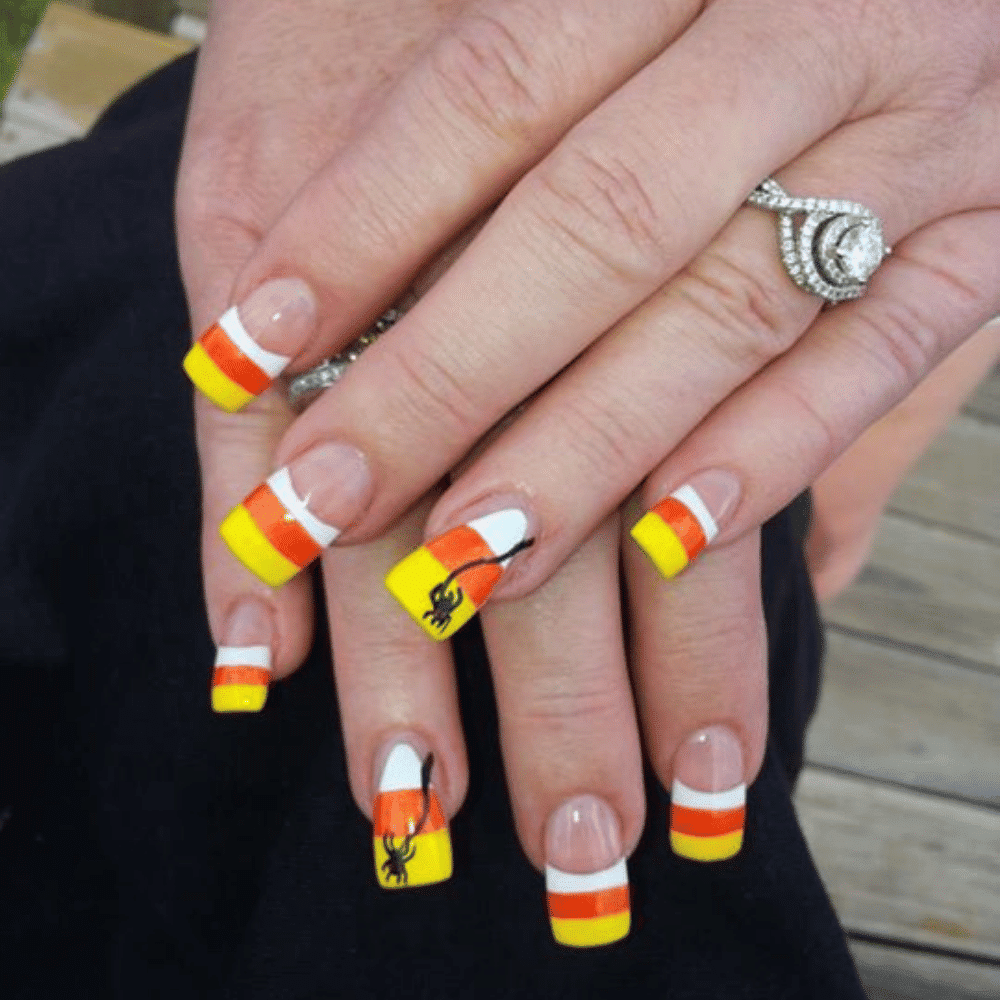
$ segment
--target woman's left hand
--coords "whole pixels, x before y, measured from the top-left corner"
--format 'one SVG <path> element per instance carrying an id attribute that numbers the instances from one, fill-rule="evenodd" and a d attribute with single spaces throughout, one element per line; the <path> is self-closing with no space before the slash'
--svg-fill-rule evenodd
<path id="1" fill-rule="evenodd" d="M 264 346 L 301 369 L 331 353 L 400 292 L 423 261 L 487 206 L 513 189 L 449 274 L 329 392 L 288 430 L 277 448 L 277 464 L 291 467 L 323 442 L 346 442 L 365 457 L 372 489 L 348 511 L 335 468 L 310 493 L 316 511 L 338 510 L 339 545 L 373 538 L 429 488 L 501 416 L 544 384 L 546 388 L 436 504 L 428 523 L 430 537 L 503 510 L 523 514 L 515 535 L 533 542 L 496 584 L 495 597 L 519 597 L 539 586 L 652 469 L 642 495 L 647 508 L 688 483 L 723 543 L 737 539 L 776 511 L 1000 306 L 1000 3 L 972 0 L 957 10 L 945 0 L 790 4 L 741 0 L 695 3 L 497 0 L 459 19 L 403 79 L 363 132 L 307 184 L 265 238 L 236 283 L 236 302 L 276 276 L 302 277 L 318 295 L 319 322 L 294 343 L 283 340 L 280 325 L 263 333 Z M 743 204 L 750 190 L 772 173 L 792 194 L 849 198 L 876 212 L 895 251 L 873 275 L 866 296 L 819 314 L 820 300 L 793 285 L 780 260 L 774 215 Z M 395 577 L 395 591 L 429 633 L 445 638 L 460 622 L 450 593 L 428 603 L 424 577 L 413 566 Z M 689 557 L 655 526 L 640 541 L 668 575 Z"/>

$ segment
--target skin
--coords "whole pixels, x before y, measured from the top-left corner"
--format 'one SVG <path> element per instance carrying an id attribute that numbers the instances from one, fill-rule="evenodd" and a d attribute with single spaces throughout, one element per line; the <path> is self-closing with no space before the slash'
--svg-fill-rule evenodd
<path id="1" fill-rule="evenodd" d="M 588 791 L 612 804 L 628 854 L 644 822 L 638 723 L 659 778 L 669 785 L 677 747 L 692 732 L 711 723 L 729 724 L 743 745 L 747 781 L 757 774 L 766 731 L 765 658 L 757 565 L 758 526 L 812 480 L 1000 305 L 997 114 L 996 2 L 971 3 L 961 20 L 942 2 L 843 5 L 843 25 L 831 23 L 821 3 L 597 3 L 262 3 L 218 3 L 201 58 L 177 194 L 181 259 L 196 332 L 273 276 L 303 277 L 320 300 L 320 325 L 305 344 L 286 345 L 300 371 L 343 345 L 394 299 L 434 254 L 506 193 L 507 197 L 467 250 L 413 311 L 297 421 L 274 390 L 234 417 L 195 401 L 204 486 L 206 598 L 213 635 L 221 643 L 235 606 L 256 601 L 282 677 L 302 661 L 311 637 L 309 585 L 301 576 L 276 593 L 255 582 L 226 552 L 215 531 L 226 512 L 271 471 L 322 440 L 347 440 L 365 451 L 374 474 L 375 498 L 321 561 L 354 795 L 370 814 L 380 748 L 401 732 L 434 749 L 441 766 L 434 779 L 449 814 L 459 807 L 467 779 L 449 652 L 422 637 L 380 586 L 385 571 L 412 548 L 500 497 L 515 495 L 539 526 L 538 544 L 515 563 L 482 616 L 497 688 L 507 774 L 519 833 L 530 860 L 542 864 L 545 817 L 572 795 Z M 818 315 L 818 301 L 791 285 L 776 256 L 773 217 L 740 204 L 760 177 L 775 172 L 789 191 L 847 193 L 881 215 L 894 249 L 863 300 Z M 621 531 L 693 471 L 722 466 L 739 471 L 744 496 L 716 546 L 667 586 Z M 437 484 L 505 414 L 561 371 L 458 475 L 442 497 Z M 635 643 L 626 662 L 618 597 L 618 549 L 623 550 Z"/>

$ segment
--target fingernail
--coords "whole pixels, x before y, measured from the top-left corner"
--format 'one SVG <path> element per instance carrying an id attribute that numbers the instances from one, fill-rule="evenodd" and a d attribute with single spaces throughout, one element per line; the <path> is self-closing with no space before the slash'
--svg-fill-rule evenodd
<path id="1" fill-rule="evenodd" d="M 201 335 L 184 359 L 183 367 L 195 386 L 218 406 L 229 412 L 237 412 L 267 389 L 305 343 L 315 327 L 317 312 L 315 299 L 307 284 L 296 278 L 283 278 L 270 281 L 259 287 L 238 307 L 232 307 Z M 271 349 L 279 346 L 290 354 L 278 353 Z"/>
<path id="2" fill-rule="evenodd" d="M 512 508 L 485 515 L 444 533 L 419 548 L 394 566 L 385 578 L 385 586 L 424 631 L 437 641 L 447 639 L 472 618 L 487 600 L 513 558 L 535 542 L 527 537 L 528 519 L 522 510 Z"/>
<path id="3" fill-rule="evenodd" d="M 281 586 L 317 558 L 338 536 L 341 530 L 359 517 L 371 497 L 372 483 L 367 461 L 357 449 L 340 443 L 324 443 L 309 450 L 275 473 L 248 495 L 221 523 L 220 533 L 230 549 L 259 579 L 273 587 Z"/>
<path id="4" fill-rule="evenodd" d="M 382 768 L 373 811 L 373 841 L 376 875 L 382 888 L 394 889 L 433 884 L 450 878 L 453 870 L 451 841 L 446 817 L 431 783 L 434 761 L 433 752 L 422 758 L 409 743 L 399 742 L 392 747 Z"/>
<path id="5" fill-rule="evenodd" d="M 218 648 L 212 682 L 212 708 L 217 713 L 261 711 L 265 704 L 271 679 L 271 654 L 272 628 L 269 611 L 263 603 L 254 599 L 240 601 L 227 621 L 225 631 L 225 643 Z"/>
<path id="6" fill-rule="evenodd" d="M 549 817 L 545 833 L 547 902 L 552 931 L 557 943 L 580 948 L 604 945 L 624 938 L 630 930 L 630 901 L 627 865 L 623 855 L 618 817 L 608 804 L 596 796 L 584 795 L 568 800 Z"/>
<path id="7" fill-rule="evenodd" d="M 722 525 L 735 509 L 741 494 L 740 480 L 728 470 L 714 469 L 696 474 L 685 484 L 657 504 L 637 522 L 630 534 L 667 580 L 678 574 L 713 541 Z"/>
<path id="8" fill-rule="evenodd" d="M 675 761 L 675 775 L 671 796 L 670 836 L 672 848 L 677 855 L 693 860 L 709 862 L 727 859 L 738 853 L 742 846 L 745 821 L 746 788 L 744 782 L 744 765 L 741 745 L 735 734 L 726 726 L 716 725 L 696 732 L 679 748 Z"/>

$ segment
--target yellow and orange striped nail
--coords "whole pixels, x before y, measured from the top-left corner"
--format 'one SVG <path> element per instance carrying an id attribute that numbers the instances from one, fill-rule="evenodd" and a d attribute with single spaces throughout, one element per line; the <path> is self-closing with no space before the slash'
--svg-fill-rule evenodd
<path id="1" fill-rule="evenodd" d="M 376 876 L 382 888 L 395 889 L 433 884 L 450 879 L 453 868 L 451 841 L 446 817 L 430 782 L 434 759 L 431 753 L 422 761 L 414 748 L 406 743 L 398 743 L 391 750 L 383 768 L 373 812 L 373 845 Z"/>
<path id="2" fill-rule="evenodd" d="M 504 571 L 516 555 L 532 545 L 534 540 L 527 538 L 528 521 L 523 511 L 513 508 L 483 516 L 451 530 L 426 543 L 394 566 L 385 579 L 386 587 L 424 631 L 435 640 L 446 640 L 471 619 L 488 599 Z"/>
<path id="3" fill-rule="evenodd" d="M 222 647 L 218 649 L 212 681 L 212 707 L 216 713 L 245 712 L 260 712 L 265 704 L 271 679 L 271 654 L 268 646 Z"/>
<path id="4" fill-rule="evenodd" d="M 550 865 L 546 865 L 546 885 L 548 910 L 553 936 L 558 943 L 572 947 L 585 948 L 606 945 L 622 939 L 628 935 L 631 923 L 630 894 L 626 860 L 622 859 L 612 866 L 594 874 L 575 874 L 562 871 Z"/>
<path id="5" fill-rule="evenodd" d="M 273 587 L 281 586 L 316 559 L 339 535 L 341 526 L 348 524 L 358 516 L 371 494 L 371 479 L 366 460 L 356 449 L 342 444 L 329 442 L 316 446 L 271 476 L 248 495 L 221 523 L 220 533 L 232 552 L 262 581 Z"/>
<path id="6" fill-rule="evenodd" d="M 676 854 L 687 859 L 706 862 L 725 860 L 736 855 L 742 847 L 745 823 L 746 787 L 743 781 L 743 756 L 740 742 L 728 726 L 714 725 L 693 734 L 678 751 L 675 761 L 675 776 L 671 793 L 670 830 L 671 845 Z"/>
<path id="7" fill-rule="evenodd" d="M 572 798 L 553 811 L 546 824 L 545 845 L 547 905 L 552 933 L 557 943 L 578 948 L 594 947 L 613 943 L 629 934 L 631 918 L 629 883 L 626 862 L 623 857 L 619 819 L 613 809 L 600 797 L 586 794 Z"/>
<path id="8" fill-rule="evenodd" d="M 267 282 L 250 295 L 241 306 L 230 308 L 197 340 L 184 359 L 183 368 L 195 386 L 217 406 L 229 412 L 237 412 L 266 390 L 287 366 L 314 329 L 316 320 L 315 301 L 307 285 L 297 279 L 284 278 Z M 282 344 L 287 353 L 279 353 L 266 347 Z"/>
<path id="9" fill-rule="evenodd" d="M 687 567 L 717 536 L 720 522 L 731 513 L 740 496 L 740 481 L 726 470 L 709 470 L 699 474 L 657 504 L 641 518 L 631 531 L 631 535 L 665 578 L 670 579 Z"/>

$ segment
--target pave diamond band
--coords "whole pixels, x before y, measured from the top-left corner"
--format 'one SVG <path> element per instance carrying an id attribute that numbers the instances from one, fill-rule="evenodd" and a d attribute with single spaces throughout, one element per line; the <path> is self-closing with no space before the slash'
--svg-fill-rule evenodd
<path id="1" fill-rule="evenodd" d="M 403 317 L 417 299 L 411 292 L 406 297 L 379 317 L 371 327 L 339 353 L 293 379 L 288 388 L 288 401 L 294 409 L 300 410 L 315 398 L 315 394 L 330 387 L 341 378 L 352 363 L 385 332 Z"/>
<path id="2" fill-rule="evenodd" d="M 885 244 L 881 220 L 864 206 L 850 201 L 792 197 L 773 179 L 767 178 L 749 195 L 748 204 L 778 213 L 781 257 L 787 273 L 798 286 L 822 298 L 830 304 L 860 297 L 865 290 L 868 280 L 891 250 Z M 804 217 L 796 229 L 796 219 L 799 215 Z"/>

